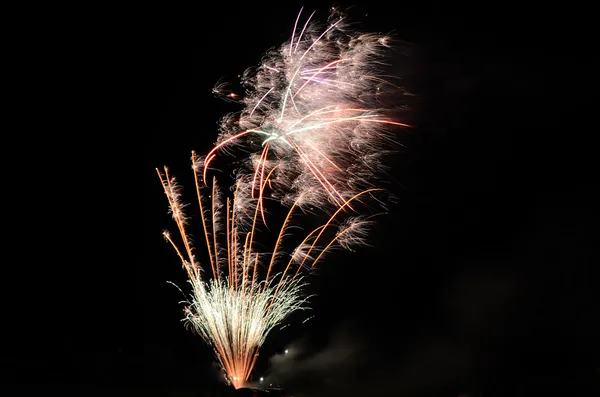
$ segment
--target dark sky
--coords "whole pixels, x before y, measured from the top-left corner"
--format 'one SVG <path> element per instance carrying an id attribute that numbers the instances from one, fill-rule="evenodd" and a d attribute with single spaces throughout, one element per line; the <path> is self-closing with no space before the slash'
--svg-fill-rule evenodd
<path id="1" fill-rule="evenodd" d="M 389 160 L 396 183 L 388 187 L 398 198 L 371 236 L 371 248 L 331 255 L 313 278 L 312 320 L 301 325 L 302 317 L 293 317 L 290 327 L 269 337 L 257 366 L 256 375 L 268 374 L 298 396 L 527 396 L 535 392 L 585 395 L 599 375 L 597 297 L 592 250 L 597 220 L 593 195 L 592 146 L 585 141 L 595 127 L 583 121 L 591 106 L 576 104 L 582 98 L 579 77 L 589 66 L 571 55 L 574 34 L 559 26 L 560 10 L 523 9 L 518 3 L 482 3 L 477 6 L 370 2 L 356 7 L 350 14 L 368 30 L 391 32 L 410 44 L 409 56 L 396 61 L 408 89 L 416 95 L 410 116 L 415 128 L 400 137 L 407 149 Z M 131 152 L 122 162 L 105 153 L 99 161 L 110 163 L 110 175 L 92 179 L 77 200 L 90 203 L 81 215 L 87 228 L 96 228 L 88 250 L 80 247 L 81 268 L 68 271 L 48 289 L 53 309 L 40 297 L 45 327 L 29 326 L 11 360 L 37 378 L 14 378 L 15 382 L 35 384 L 46 390 L 74 390 L 81 395 L 169 396 L 174 395 L 207 396 L 219 387 L 212 354 L 200 338 L 183 328 L 179 292 L 166 281 L 184 285 L 185 276 L 175 254 L 160 236 L 163 229 L 174 230 L 154 167 L 168 165 L 175 174 L 189 179 L 189 151 L 205 152 L 215 140 L 218 118 L 237 107 L 213 97 L 210 89 L 219 78 L 233 79 L 247 67 L 257 64 L 263 52 L 287 39 L 299 8 L 315 9 L 313 4 L 293 2 L 232 4 L 214 1 L 213 10 L 176 8 L 140 9 L 125 51 L 140 56 L 130 80 L 141 78 L 144 89 L 129 103 L 142 117 L 131 128 L 117 127 L 109 134 L 113 142 Z M 129 75 L 121 75 L 123 93 L 128 91 Z M 96 194 L 111 202 L 103 208 Z M 328 7 L 315 7 L 323 18 Z M 72 283 L 80 293 L 66 293 Z M 285 348 L 293 354 L 278 356 Z M 78 218 L 71 229 L 76 235 Z"/>

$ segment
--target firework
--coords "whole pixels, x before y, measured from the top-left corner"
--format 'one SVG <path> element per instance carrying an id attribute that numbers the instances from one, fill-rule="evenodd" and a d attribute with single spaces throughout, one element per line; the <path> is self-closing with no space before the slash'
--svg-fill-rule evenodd
<path id="1" fill-rule="evenodd" d="M 212 346 L 229 382 L 237 388 L 242 387 L 249 377 L 258 355 L 258 351 L 270 331 L 294 311 L 304 308 L 302 269 L 313 268 L 332 247 L 346 248 L 364 243 L 365 231 L 372 221 L 359 216 L 340 219 L 353 201 L 377 189 L 362 191 L 345 200 L 327 221 L 307 234 L 288 251 L 286 241 L 299 236 L 297 232 L 291 233 L 292 221 L 304 198 L 301 193 L 286 214 L 272 249 L 260 252 L 257 248 L 258 221 L 261 205 L 259 200 L 248 195 L 248 191 L 240 190 L 240 186 L 247 186 L 247 181 L 238 180 L 232 199 L 223 197 L 214 179 L 211 187 L 205 187 L 200 182 L 199 172 L 200 160 L 193 152 L 192 156 L 196 190 L 202 226 L 210 264 L 210 271 L 203 269 L 197 259 L 188 228 L 189 219 L 186 214 L 180 187 L 166 169 L 157 171 L 169 202 L 172 216 L 178 228 L 183 250 L 178 246 L 168 232 L 164 232 L 165 238 L 172 244 L 188 276 L 192 289 L 190 299 L 185 309 L 185 319 Z M 264 178 L 262 190 L 268 185 L 274 172 L 272 169 Z M 201 192 L 207 188 L 210 192 L 209 201 Z"/>
<path id="2" fill-rule="evenodd" d="M 383 156 L 395 145 L 398 129 L 409 125 L 390 118 L 384 104 L 390 95 L 407 94 L 399 86 L 391 82 L 392 77 L 384 75 L 386 51 L 390 48 L 391 38 L 383 35 L 358 33 L 334 10 L 326 25 L 321 25 L 313 21 L 314 12 L 303 21 L 301 8 L 289 40 L 278 49 L 269 51 L 258 68 L 247 71 L 240 80 L 246 91 L 244 96 L 234 93 L 223 83 L 218 83 L 213 92 L 228 100 L 238 98 L 244 107 L 240 113 L 228 115 L 222 120 L 218 140 L 214 148 L 203 157 L 203 177 L 206 182 L 210 165 L 219 153 L 241 146 L 250 153 L 241 172 L 249 175 L 247 189 L 252 197 L 262 202 L 265 176 L 272 172 L 269 185 L 272 196 L 289 205 L 296 202 L 303 195 L 301 206 L 323 208 L 329 203 L 338 208 L 350 197 L 372 186 L 377 177 L 384 168 Z M 310 195 L 303 194 L 308 190 L 312 191 Z"/>

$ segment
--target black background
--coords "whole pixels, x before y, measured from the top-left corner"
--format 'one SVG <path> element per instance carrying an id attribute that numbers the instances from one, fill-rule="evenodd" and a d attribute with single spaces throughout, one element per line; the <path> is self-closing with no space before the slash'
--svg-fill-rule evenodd
<path id="1" fill-rule="evenodd" d="M 269 373 L 295 396 L 469 396 L 583 395 L 595 388 L 599 372 L 593 245 L 596 227 L 593 162 L 593 115 L 586 49 L 582 12 L 515 3 L 390 3 L 374 1 L 355 6 L 350 15 L 366 29 L 390 33 L 411 44 L 400 66 L 406 87 L 416 95 L 410 117 L 415 127 L 400 137 L 407 149 L 391 159 L 397 199 L 371 236 L 372 248 L 332 255 L 312 281 L 317 296 L 312 300 L 314 318 L 304 324 L 294 318 L 291 326 L 270 336 L 255 370 L 256 376 Z M 50 242 L 33 281 L 27 265 L 18 283 L 21 292 L 9 294 L 12 300 L 29 299 L 15 318 L 18 334 L 6 340 L 8 368 L 17 369 L 10 387 L 68 391 L 81 395 L 206 396 L 224 393 L 212 354 L 200 338 L 183 328 L 179 292 L 165 281 L 184 286 L 185 274 L 160 232 L 172 226 L 154 168 L 166 165 L 189 182 L 189 151 L 205 152 L 215 142 L 218 118 L 237 107 L 213 97 L 210 89 L 221 76 L 232 80 L 247 67 L 258 63 L 263 52 L 287 39 L 301 5 L 324 19 L 329 4 L 283 3 L 218 3 L 187 8 L 142 6 L 126 18 L 127 34 L 99 69 L 115 73 L 116 90 L 98 95 L 100 114 L 80 124 L 87 131 L 114 113 L 125 114 L 102 131 L 85 134 L 86 139 L 68 139 L 67 153 L 77 152 L 77 160 L 58 159 L 43 191 L 48 200 L 37 201 L 53 219 L 34 238 Z M 286 348 L 304 356 L 300 361 L 278 356 Z M 112 36 L 110 23 L 101 30 Z"/>

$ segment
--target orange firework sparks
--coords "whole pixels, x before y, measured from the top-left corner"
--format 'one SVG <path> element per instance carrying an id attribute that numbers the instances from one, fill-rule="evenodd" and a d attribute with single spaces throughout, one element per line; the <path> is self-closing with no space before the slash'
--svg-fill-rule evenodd
<path id="1" fill-rule="evenodd" d="M 367 222 L 357 218 L 346 218 L 346 223 L 338 227 L 339 231 L 321 249 L 316 260 L 309 257 L 326 229 L 331 226 L 350 204 L 361 196 L 378 189 L 370 189 L 344 201 L 338 210 L 326 222 L 309 233 L 292 250 L 283 272 L 276 273 L 278 258 L 282 257 L 284 241 L 292 224 L 292 220 L 302 201 L 301 195 L 289 209 L 277 236 L 273 249 L 267 252 L 257 252 L 255 242 L 258 231 L 258 219 L 262 206 L 261 199 L 240 193 L 238 181 L 233 197 L 224 200 L 214 179 L 211 187 L 203 187 L 199 180 L 198 157 L 192 153 L 196 192 L 201 216 L 201 223 L 209 259 L 211 274 L 203 274 L 195 256 L 191 238 L 187 229 L 189 220 L 183 210 L 184 205 L 181 199 L 181 189 L 165 167 L 163 171 L 157 170 L 184 248 L 182 251 L 167 231 L 164 236 L 174 248 L 184 268 L 193 287 L 190 301 L 185 309 L 186 319 L 203 338 L 212 346 L 229 382 L 237 388 L 245 385 L 257 360 L 258 352 L 268 333 L 291 313 L 304 307 L 305 299 L 302 294 L 303 280 L 298 275 L 307 260 L 314 266 L 331 247 L 344 245 L 338 243 L 341 236 L 363 229 Z M 277 168 L 273 168 L 261 179 L 259 189 L 263 191 Z M 208 212 L 202 189 L 209 189 L 210 193 Z M 293 277 L 287 276 L 295 263 L 297 267 Z"/>

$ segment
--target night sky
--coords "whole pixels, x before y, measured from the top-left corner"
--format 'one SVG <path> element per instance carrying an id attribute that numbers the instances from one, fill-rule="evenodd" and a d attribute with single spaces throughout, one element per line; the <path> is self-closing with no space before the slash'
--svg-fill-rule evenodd
<path id="1" fill-rule="evenodd" d="M 311 313 L 291 317 L 290 326 L 269 336 L 255 370 L 255 377 L 269 374 L 292 395 L 314 397 L 392 396 L 473 397 L 548 395 L 591 395 L 600 375 L 598 318 L 593 236 L 597 234 L 591 145 L 581 139 L 593 130 L 580 116 L 590 108 L 573 106 L 581 87 L 574 82 L 586 63 L 575 64 L 567 52 L 569 40 L 553 21 L 561 10 L 546 10 L 546 16 L 502 2 L 468 5 L 405 4 L 370 1 L 351 9 L 350 16 L 367 30 L 390 32 L 405 42 L 404 55 L 392 61 L 408 90 L 416 95 L 409 116 L 414 128 L 398 134 L 404 149 L 389 159 L 393 181 L 386 186 L 396 197 L 370 237 L 371 247 L 331 254 L 311 279 Z M 174 7 L 139 10 L 139 23 L 125 47 L 141 57 L 130 78 L 141 78 L 144 90 L 130 102 L 142 116 L 132 127 L 115 127 L 109 138 L 131 154 L 113 158 L 107 152 L 97 161 L 109 163 L 110 175 L 91 178 L 77 201 L 88 203 L 82 213 L 73 215 L 71 232 L 76 234 L 78 221 L 95 230 L 87 248 L 78 248 L 79 268 L 62 271 L 41 303 L 45 326 L 27 323 L 11 359 L 26 375 L 13 378 L 14 384 L 35 386 L 42 390 L 67 390 L 83 396 L 217 396 L 223 389 L 211 350 L 181 323 L 180 293 L 166 281 L 185 286 L 185 274 L 174 252 L 161 236 L 162 229 L 175 231 L 155 169 L 166 165 L 190 187 L 190 151 L 206 152 L 216 140 L 218 118 L 240 108 L 212 96 L 211 89 L 220 78 L 236 82 L 236 76 L 259 62 L 263 52 L 287 39 L 301 5 L 325 18 L 328 6 L 291 1 L 278 4 L 211 2 L 212 11 Z M 130 76 L 122 76 L 124 93 Z"/>

